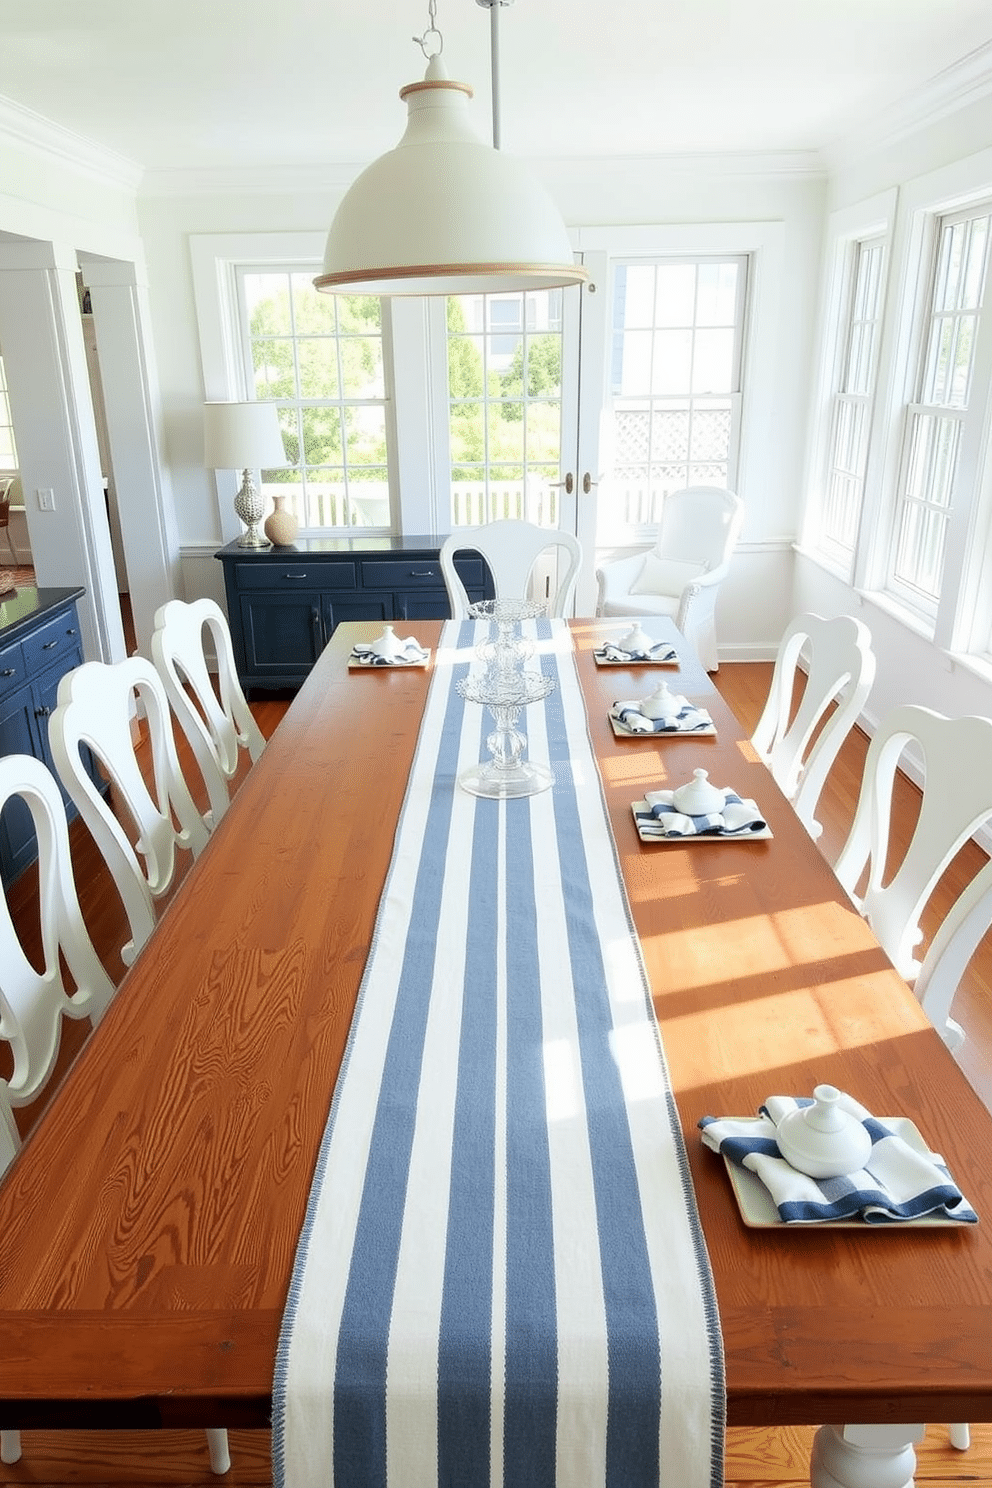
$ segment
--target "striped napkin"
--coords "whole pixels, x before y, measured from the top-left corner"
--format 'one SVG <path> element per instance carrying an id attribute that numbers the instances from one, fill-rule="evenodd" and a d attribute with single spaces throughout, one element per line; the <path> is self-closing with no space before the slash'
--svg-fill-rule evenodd
<path id="1" fill-rule="evenodd" d="M 400 642 L 402 653 L 394 658 L 388 658 L 377 654 L 371 644 L 355 644 L 350 654 L 350 660 L 361 665 L 376 666 L 410 666 L 425 662 L 430 655 L 429 650 L 421 646 L 414 637 L 409 637 Z"/>
<path id="2" fill-rule="evenodd" d="M 664 662 L 678 663 L 679 658 L 675 649 L 669 642 L 663 641 L 652 644 L 649 648 L 639 648 L 632 650 L 627 650 L 609 641 L 594 651 L 594 657 L 598 660 L 612 663 L 647 662 Z"/>
<path id="3" fill-rule="evenodd" d="M 690 733 L 713 729 L 713 721 L 707 710 L 693 706 L 683 695 L 675 695 L 674 701 L 682 705 L 675 717 L 652 719 L 639 711 L 640 700 L 614 702 L 610 710 L 611 716 L 631 732 L 642 733 Z"/>
<path id="4" fill-rule="evenodd" d="M 875 1117 L 850 1096 L 842 1092 L 840 1102 L 845 1110 L 862 1122 L 872 1138 L 872 1151 L 863 1171 L 827 1179 L 813 1179 L 799 1172 L 783 1159 L 775 1139 L 778 1122 L 789 1112 L 814 1103 L 808 1098 L 769 1097 L 754 1118 L 702 1118 L 699 1123 L 705 1145 L 756 1174 L 771 1194 L 781 1219 L 787 1223 L 811 1223 L 860 1217 L 868 1224 L 887 1224 L 937 1214 L 966 1223 L 977 1223 L 977 1215 L 954 1182 L 942 1158 L 923 1146 L 912 1145 L 899 1133 L 896 1122 Z"/>
<path id="5" fill-rule="evenodd" d="M 767 824 L 762 817 L 754 800 L 741 797 L 730 788 L 723 788 L 724 806 L 719 812 L 691 816 L 680 812 L 674 807 L 674 791 L 662 790 L 646 793 L 644 800 L 648 809 L 634 811 L 639 833 L 645 837 L 689 837 L 697 835 L 740 836 L 767 831 Z"/>

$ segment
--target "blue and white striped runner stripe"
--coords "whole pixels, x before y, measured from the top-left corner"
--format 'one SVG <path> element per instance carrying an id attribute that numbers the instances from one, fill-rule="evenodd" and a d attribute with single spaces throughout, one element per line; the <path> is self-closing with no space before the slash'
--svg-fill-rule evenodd
<path id="1" fill-rule="evenodd" d="M 423 1488 L 504 1485 L 508 1488 L 709 1488 L 722 1482 L 724 1403 L 720 1328 L 682 1140 L 600 790 L 566 624 L 541 621 L 533 665 L 553 671 L 559 688 L 525 715 L 530 758 L 551 761 L 557 783 L 541 795 L 502 803 L 471 796 L 456 786 L 457 773 L 485 756 L 491 717 L 459 697 L 452 683 L 474 664 L 475 625 L 449 622 L 443 633 L 368 965 L 313 1184 L 282 1329 L 274 1384 L 273 1481 L 288 1488 Z"/>

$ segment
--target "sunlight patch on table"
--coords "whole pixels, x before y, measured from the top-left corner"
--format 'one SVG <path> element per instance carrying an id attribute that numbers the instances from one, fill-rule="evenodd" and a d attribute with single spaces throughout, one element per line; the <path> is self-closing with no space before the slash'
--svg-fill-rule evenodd
<path id="1" fill-rule="evenodd" d="M 663 993 L 666 983 L 676 983 L 681 992 L 755 975 L 773 975 L 788 968 L 817 964 L 851 950 L 850 922 L 853 912 L 833 900 L 819 904 L 705 925 L 705 935 L 696 924 L 641 938 L 657 993 Z M 865 946 L 871 947 L 870 931 L 865 931 Z"/>
<path id="2" fill-rule="evenodd" d="M 645 790 L 664 788 L 669 773 L 663 764 L 660 750 L 636 749 L 612 757 L 600 758 L 599 767 L 605 786 L 622 785 L 635 792 L 631 800 L 641 798 Z"/>
<path id="3" fill-rule="evenodd" d="M 543 1046 L 543 1058 L 546 1110 L 549 1121 L 561 1121 L 571 1119 L 580 1114 L 582 1107 L 580 1074 L 575 1060 L 573 1048 L 567 1039 L 546 1040 Z"/>
<path id="4" fill-rule="evenodd" d="M 614 1029 L 610 1032 L 609 1040 L 621 1079 L 625 1099 L 628 1104 L 644 1100 L 659 1100 L 664 1097 L 665 1089 L 661 1063 L 654 1040 L 646 1035 L 643 1023 Z"/>

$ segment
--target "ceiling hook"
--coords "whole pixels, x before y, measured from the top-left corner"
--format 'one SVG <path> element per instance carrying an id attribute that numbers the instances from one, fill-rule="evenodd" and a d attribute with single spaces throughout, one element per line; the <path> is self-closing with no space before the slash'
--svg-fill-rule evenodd
<path id="1" fill-rule="evenodd" d="M 428 62 L 435 56 L 440 56 L 443 51 L 443 37 L 436 25 L 436 0 L 429 0 L 428 10 L 429 18 L 429 24 L 422 36 L 413 36 L 412 40 L 419 46 Z M 438 43 L 436 49 L 432 51 L 428 49 L 428 39 L 432 36 L 436 36 Z"/>

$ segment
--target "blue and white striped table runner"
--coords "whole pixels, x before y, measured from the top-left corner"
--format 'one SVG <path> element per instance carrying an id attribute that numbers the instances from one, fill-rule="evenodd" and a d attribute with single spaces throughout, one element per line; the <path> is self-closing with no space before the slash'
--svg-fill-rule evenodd
<path id="1" fill-rule="evenodd" d="M 274 1483 L 292 1488 L 475 1488 L 602 1488 L 712 1488 L 723 1481 L 724 1387 L 719 1323 L 679 1125 L 603 802 L 566 624 L 540 620 L 531 629 L 539 644 L 531 664 L 554 672 L 559 688 L 526 714 L 529 757 L 552 762 L 557 783 L 541 795 L 503 803 L 471 796 L 456 786 L 457 773 L 485 755 L 491 716 L 458 696 L 453 684 L 475 661 L 473 622 L 445 626 L 369 960 L 314 1179 L 280 1338 L 274 1386 Z"/>

